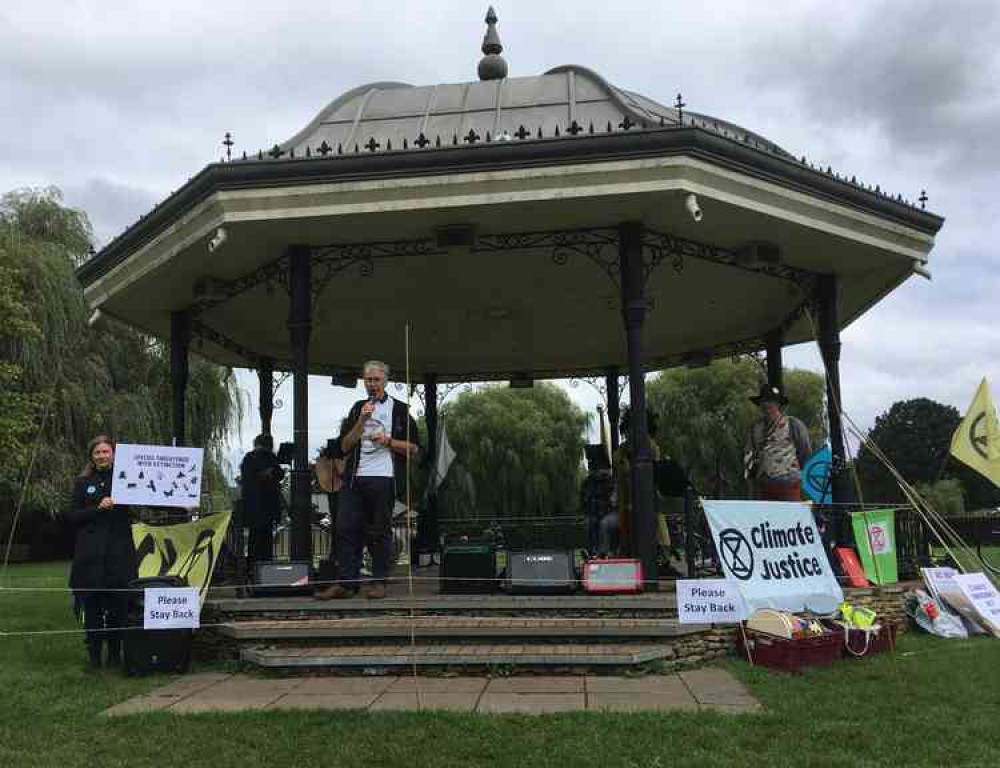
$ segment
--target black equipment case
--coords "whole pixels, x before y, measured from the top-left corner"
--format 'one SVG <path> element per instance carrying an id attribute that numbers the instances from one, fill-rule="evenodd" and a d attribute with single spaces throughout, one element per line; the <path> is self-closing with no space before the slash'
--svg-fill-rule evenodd
<path id="1" fill-rule="evenodd" d="M 164 672 L 185 672 L 189 667 L 192 635 L 192 629 L 168 629 L 144 630 L 144 589 L 149 588 L 179 588 L 188 586 L 186 580 L 175 576 L 138 578 L 129 585 L 134 590 L 129 599 L 127 627 L 124 633 L 123 651 L 125 672 L 129 675 L 142 675 Z"/>
<path id="2" fill-rule="evenodd" d="M 483 594 L 495 592 L 498 586 L 496 567 L 496 552 L 494 544 L 487 540 L 463 540 L 452 543 L 446 543 L 443 550 L 440 571 L 440 593 L 445 594 Z"/>
<path id="3" fill-rule="evenodd" d="M 252 591 L 254 596 L 283 596 L 306 595 L 311 593 L 310 564 L 305 561 L 262 561 L 254 564 L 253 581 Z"/>
<path id="4" fill-rule="evenodd" d="M 577 584 L 573 552 L 560 550 L 533 550 L 509 553 L 507 560 L 507 570 L 506 587 L 512 594 L 567 594 L 575 591 Z"/>

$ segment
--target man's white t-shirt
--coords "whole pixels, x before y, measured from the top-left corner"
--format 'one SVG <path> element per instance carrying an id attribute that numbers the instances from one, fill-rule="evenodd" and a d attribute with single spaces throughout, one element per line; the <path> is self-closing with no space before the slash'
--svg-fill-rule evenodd
<path id="1" fill-rule="evenodd" d="M 380 432 L 391 436 L 391 421 L 393 406 L 393 401 L 391 397 L 386 396 L 382 402 L 376 402 L 374 410 L 365 421 L 360 442 L 360 458 L 356 475 L 362 477 L 394 477 L 392 453 L 388 447 L 374 441 L 372 437 Z"/>

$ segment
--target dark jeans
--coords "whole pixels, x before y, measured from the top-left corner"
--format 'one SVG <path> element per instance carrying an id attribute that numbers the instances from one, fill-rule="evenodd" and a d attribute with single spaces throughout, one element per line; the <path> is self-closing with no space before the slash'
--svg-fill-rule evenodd
<path id="1" fill-rule="evenodd" d="M 589 516 L 587 520 L 588 552 L 592 557 L 598 554 L 611 555 L 615 553 L 617 547 L 618 529 L 618 517 L 612 510 L 602 516 Z"/>
<path id="2" fill-rule="evenodd" d="M 337 563 L 337 522 L 339 517 L 340 497 L 340 491 L 327 494 L 330 520 L 330 546 L 328 558 L 330 563 Z"/>
<path id="3" fill-rule="evenodd" d="M 274 539 L 273 524 L 269 522 L 263 525 L 252 526 L 248 530 L 248 574 L 251 578 L 255 578 L 254 565 L 259 562 L 273 561 Z"/>
<path id="4" fill-rule="evenodd" d="M 351 487 L 344 486 L 341 491 L 336 527 L 340 581 L 348 588 L 357 588 L 361 569 L 363 549 L 366 544 L 372 556 L 373 578 L 378 581 L 384 581 L 389 573 L 392 550 L 391 517 L 395 499 L 395 483 L 392 477 L 357 477 Z"/>
<path id="5" fill-rule="evenodd" d="M 95 591 L 86 593 L 83 599 L 84 621 L 87 644 L 92 653 L 99 654 L 102 641 L 107 641 L 110 656 L 118 656 L 121 648 L 121 630 L 126 624 L 128 601 L 128 592 Z"/>

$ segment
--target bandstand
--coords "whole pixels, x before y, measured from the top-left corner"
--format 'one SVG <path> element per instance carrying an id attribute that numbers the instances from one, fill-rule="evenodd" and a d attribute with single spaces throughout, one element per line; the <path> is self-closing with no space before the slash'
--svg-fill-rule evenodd
<path id="1" fill-rule="evenodd" d="M 457 382 L 607 376 L 611 421 L 617 419 L 617 378 L 628 375 L 636 452 L 631 481 L 636 505 L 633 543 L 648 575 L 656 573 L 652 471 L 646 427 L 644 373 L 764 349 L 772 383 L 780 383 L 782 346 L 816 339 L 828 371 L 830 431 L 835 458 L 845 456 L 839 413 L 839 332 L 912 275 L 927 275 L 928 256 L 943 219 L 896 195 L 807 161 L 743 127 L 688 109 L 679 94 L 670 106 L 616 86 L 586 67 L 566 64 L 536 76 L 509 77 L 491 8 L 476 81 L 422 86 L 383 81 L 357 87 L 335 98 L 291 139 L 207 166 L 83 265 L 78 273 L 91 309 L 170 342 L 176 440 L 185 442 L 184 403 L 189 349 L 223 365 L 253 368 L 261 375 L 261 420 L 269 431 L 274 371 L 293 375 L 295 461 L 292 479 L 292 558 L 311 557 L 307 376 L 321 373 L 355 381 L 361 361 L 376 356 L 404 370 L 404 327 L 410 326 L 410 371 L 424 387 L 426 417 L 433 442 L 438 385 Z M 420 533 L 426 544 L 437 539 L 432 508 Z"/>

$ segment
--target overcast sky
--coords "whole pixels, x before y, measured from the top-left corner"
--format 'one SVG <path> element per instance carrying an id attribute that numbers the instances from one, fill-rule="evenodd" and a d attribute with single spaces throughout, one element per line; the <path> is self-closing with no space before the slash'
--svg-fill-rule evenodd
<path id="1" fill-rule="evenodd" d="M 983 374 L 1000 388 L 996 230 L 1000 219 L 1000 3 L 995 0 L 724 2 L 533 2 L 510 0 L 494 3 L 511 76 L 534 76 L 562 63 L 588 66 L 615 84 L 668 104 L 681 91 L 689 109 L 727 119 L 762 134 L 793 153 L 913 200 L 926 188 L 931 210 L 947 218 L 930 258 L 933 280 L 912 279 L 843 333 L 842 382 L 846 411 L 864 427 L 896 401 L 924 395 L 965 410 Z M 101 244 L 114 236 L 207 164 L 221 157 L 223 134 L 232 131 L 238 152 L 256 150 L 290 138 L 336 96 L 367 81 L 396 80 L 417 85 L 475 80 L 487 4 L 467 0 L 369 3 L 313 2 L 154 2 L 3 0 L 0 14 L 0 192 L 28 186 L 58 185 L 70 205 L 87 211 Z M 310 406 L 313 443 L 329 432 L 354 396 L 314 378 Z M 786 350 L 786 364 L 821 370 L 811 344 Z M 278 439 L 291 439 L 290 381 L 278 395 L 288 403 L 274 418 Z M 234 451 L 245 448 L 258 428 L 256 418 L 248 418 Z M 597 397 L 585 386 L 570 391 L 591 411 Z M 254 415 L 256 380 L 243 375 Z"/>

